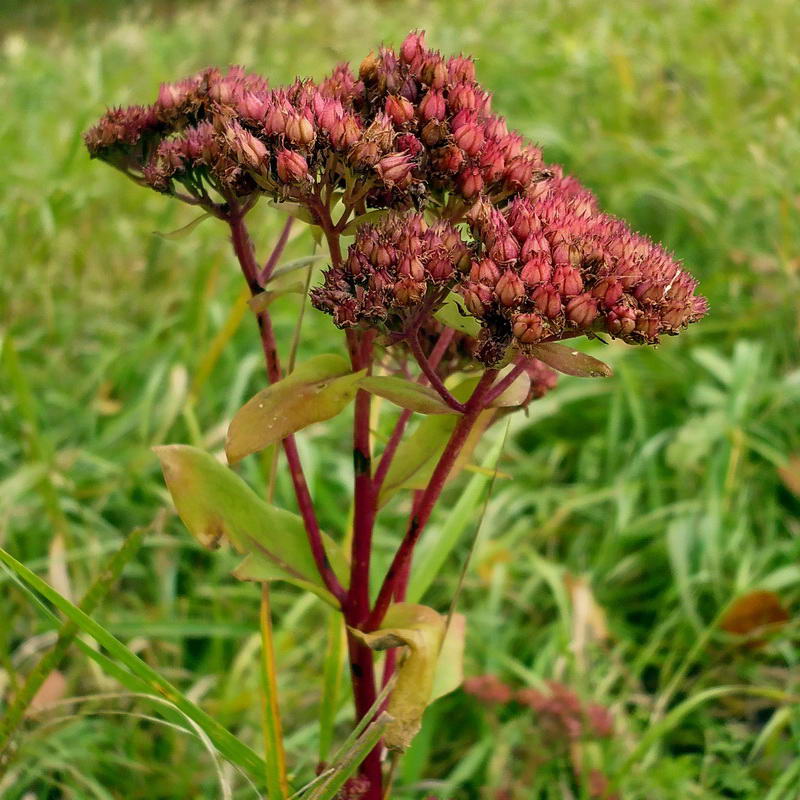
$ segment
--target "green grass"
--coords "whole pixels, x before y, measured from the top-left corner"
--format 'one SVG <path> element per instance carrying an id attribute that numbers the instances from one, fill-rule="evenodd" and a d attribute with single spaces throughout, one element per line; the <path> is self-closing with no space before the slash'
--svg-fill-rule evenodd
<path id="1" fill-rule="evenodd" d="M 250 320 L 245 318 L 196 399 L 189 390 L 242 289 L 220 224 L 208 220 L 179 242 L 152 236 L 190 222 L 192 211 L 137 188 L 103 165 L 88 162 L 80 132 L 108 105 L 151 100 L 158 84 L 211 63 L 242 63 L 280 82 L 304 73 L 319 76 L 338 60 L 358 59 L 379 40 L 397 43 L 409 28 L 424 25 L 434 46 L 477 55 L 481 80 L 495 91 L 495 107 L 598 194 L 604 207 L 669 245 L 699 278 L 713 310 L 706 320 L 654 351 L 611 345 L 602 352 L 617 374 L 603 384 L 569 378 L 512 425 L 501 468 L 515 477 L 496 484 L 459 606 L 469 617 L 467 674 L 494 672 L 518 687 L 557 677 L 615 712 L 615 738 L 585 747 L 586 760 L 616 780 L 624 800 L 682 797 L 793 800 L 800 785 L 800 636 L 793 621 L 758 649 L 726 641 L 714 624 L 732 598 L 754 587 L 774 590 L 794 618 L 800 605 L 800 500 L 781 481 L 779 469 L 800 447 L 800 363 L 797 346 L 800 299 L 800 58 L 796 46 L 800 7 L 793 1 L 461 2 L 252 4 L 232 1 L 118 15 L 120 5 L 58 2 L 43 16 L 12 13 L 0 49 L 0 144 L 4 165 L 0 186 L 0 337 L 13 337 L 20 370 L 0 365 L 0 545 L 59 588 L 79 598 L 129 531 L 169 504 L 150 446 L 168 441 L 220 448 L 226 420 L 263 383 L 260 356 Z M 233 556 L 201 552 L 172 517 L 145 545 L 93 617 L 259 753 L 258 590 L 229 578 Z M 26 720 L 17 761 L 0 793 L 3 798 L 172 798 L 221 796 L 214 761 L 200 741 L 159 721 L 153 704 L 124 691 L 75 646 L 62 667 L 69 703 Z M 397 798 L 493 798 L 510 786 L 518 799 L 589 797 L 562 754 L 546 758 L 530 775 L 537 724 L 527 715 L 486 710 L 461 691 L 436 703 L 398 775 Z M 277 585 L 273 593 L 277 658 L 288 753 L 298 786 L 312 777 L 327 617 L 319 602 Z M 54 623 L 6 573 L 0 573 L 0 689 L 7 700 L 53 639 Z M 349 479 L 345 424 L 321 424 L 299 438 L 325 530 L 338 537 Z M 577 647 L 581 620 L 566 590 L 565 575 L 585 577 L 607 620 L 609 639 Z M 445 610 L 473 531 L 469 529 L 425 600 Z M 305 356 L 331 347 L 329 323 L 314 312 L 307 315 Z M 278 334 L 288 344 L 297 308 L 294 298 L 276 304 Z M 398 504 L 379 532 L 379 558 L 387 558 L 400 520 Z M 281 221 L 266 207 L 256 213 L 262 250 L 277 232 Z M 236 798 L 255 796 L 237 771 L 222 767 Z M 254 487 L 262 485 L 262 465 L 251 457 L 242 468 Z M 308 254 L 310 239 L 294 240 L 287 258 Z M 291 507 L 289 482 L 281 476 L 276 497 Z M 346 736 L 348 711 L 343 707 L 334 750 Z M 442 509 L 454 506 L 466 477 L 447 494 Z M 440 509 L 430 539 L 448 518 Z M 66 545 L 66 567 L 53 543 Z"/>

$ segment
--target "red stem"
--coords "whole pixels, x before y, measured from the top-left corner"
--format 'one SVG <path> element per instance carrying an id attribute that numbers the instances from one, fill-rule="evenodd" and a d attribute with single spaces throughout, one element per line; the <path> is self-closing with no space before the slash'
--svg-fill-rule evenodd
<path id="1" fill-rule="evenodd" d="M 447 389 L 435 369 L 431 364 L 424 352 L 419 341 L 418 333 L 415 331 L 409 336 L 409 342 L 411 350 L 423 373 L 431 385 L 449 406 L 460 413 L 464 413 L 466 406 L 458 401 Z"/>
<path id="2" fill-rule="evenodd" d="M 494 385 L 490 389 L 487 394 L 485 400 L 485 405 L 491 405 L 497 398 L 501 396 L 504 391 L 509 388 L 520 375 L 525 371 L 527 364 L 526 360 L 522 358 L 514 367 L 511 371 Z"/>
<path id="3" fill-rule="evenodd" d="M 325 551 L 321 534 L 294 437 L 289 435 L 282 442 L 294 488 L 299 510 L 307 532 L 310 548 L 319 572 L 327 588 L 341 604 L 346 597 L 346 593 L 332 569 Z M 253 296 L 263 291 L 258 279 L 259 269 L 255 257 L 253 245 L 247 230 L 242 213 L 233 212 L 227 219 L 232 235 L 232 244 Z M 269 383 L 275 383 L 281 379 L 282 373 L 270 316 L 265 312 L 260 312 L 257 316 Z"/>
<path id="4" fill-rule="evenodd" d="M 432 476 L 409 523 L 408 529 L 387 572 L 375 603 L 364 627 L 367 631 L 376 629 L 383 619 L 413 554 L 414 548 L 431 514 L 435 504 L 478 416 L 485 407 L 484 401 L 487 391 L 495 379 L 498 371 L 490 369 L 485 371 L 478 384 L 466 404 L 464 414 L 459 420 L 439 460 Z"/>
<path id="5" fill-rule="evenodd" d="M 289 235 L 294 221 L 293 217 L 289 216 L 285 223 L 280 236 L 264 267 L 260 273 L 260 282 L 262 286 L 266 284 L 272 276 L 278 261 L 288 241 Z"/>

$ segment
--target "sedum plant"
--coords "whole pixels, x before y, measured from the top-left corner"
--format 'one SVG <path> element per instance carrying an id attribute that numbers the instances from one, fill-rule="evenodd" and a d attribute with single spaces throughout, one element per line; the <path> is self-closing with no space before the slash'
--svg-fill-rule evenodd
<path id="1" fill-rule="evenodd" d="M 211 69 L 161 88 L 153 105 L 110 109 L 84 137 L 91 156 L 109 163 L 141 185 L 196 207 L 227 226 L 235 255 L 251 294 L 267 373 L 266 386 L 231 419 L 225 450 L 229 465 L 280 442 L 296 497 L 298 514 L 264 501 L 229 468 L 199 449 L 178 444 L 157 448 L 168 488 L 187 528 L 208 548 L 226 541 L 244 556 L 235 576 L 264 584 L 282 579 L 314 593 L 338 612 L 346 627 L 356 726 L 340 759 L 306 790 L 306 796 L 380 799 L 390 792 L 386 753 L 406 750 L 430 701 L 460 685 L 465 620 L 405 600 L 415 550 L 446 483 L 458 473 L 489 426 L 553 388 L 557 372 L 581 376 L 608 376 L 608 366 L 559 342 L 578 336 L 619 338 L 630 344 L 655 344 L 705 315 L 706 300 L 695 294 L 696 282 L 667 251 L 598 208 L 593 195 L 491 111 L 491 95 L 476 81 L 474 61 L 464 56 L 447 58 L 427 47 L 422 33 L 413 32 L 396 51 L 385 46 L 365 57 L 356 73 L 345 63 L 320 82 L 304 79 L 278 88 L 241 68 Z M 311 227 L 329 262 L 309 300 L 341 333 L 343 349 L 294 364 L 297 343 L 276 341 L 269 304 L 285 289 L 279 261 L 295 220 Z M 294 436 L 309 425 L 346 412 L 352 405 L 354 477 L 351 522 L 341 542 L 322 533 Z M 393 559 L 371 594 L 373 535 L 380 510 L 389 502 L 404 502 L 411 489 L 407 528 L 398 532 Z M 269 257 L 257 257 L 247 226 L 249 212 L 262 198 L 289 217 Z M 266 784 L 271 797 L 289 796 L 275 712 L 264 721 L 272 742 Z M 373 439 L 377 397 L 381 416 L 393 416 L 391 433 L 380 448 Z M 386 651 L 381 674 L 376 671 L 376 651 Z M 414 431 L 410 426 L 416 414 L 425 416 Z"/>

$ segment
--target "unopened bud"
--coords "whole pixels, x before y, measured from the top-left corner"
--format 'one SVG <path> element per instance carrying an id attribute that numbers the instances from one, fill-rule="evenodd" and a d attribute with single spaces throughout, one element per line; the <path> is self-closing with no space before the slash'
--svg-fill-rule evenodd
<path id="1" fill-rule="evenodd" d="M 385 105 L 385 113 L 397 126 L 401 126 L 411 121 L 414 117 L 414 107 L 406 98 L 394 95 L 390 95 L 386 100 Z"/>
<path id="2" fill-rule="evenodd" d="M 448 96 L 448 105 L 451 112 L 457 112 L 465 109 L 470 110 L 475 109 L 477 104 L 477 99 L 473 87 L 467 84 L 458 84 L 450 89 Z"/>
<path id="3" fill-rule="evenodd" d="M 522 344 L 533 344 L 541 340 L 546 334 L 546 329 L 542 319 L 537 313 L 522 313 L 514 316 L 512 322 L 512 332 L 515 338 Z"/>
<path id="4" fill-rule="evenodd" d="M 422 281 L 417 281 L 411 278 L 403 278 L 395 284 L 394 290 L 396 301 L 401 305 L 410 305 L 419 302 L 425 294 L 425 283 Z"/>
<path id="5" fill-rule="evenodd" d="M 356 118 L 351 115 L 347 115 L 334 123 L 330 131 L 331 142 L 333 146 L 340 150 L 347 150 L 355 144 L 361 136 L 361 128 Z"/>
<path id="6" fill-rule="evenodd" d="M 294 144 L 306 146 L 312 144 L 315 138 L 314 126 L 305 116 L 297 114 L 289 117 L 286 123 L 285 134 Z"/>
<path id="7" fill-rule="evenodd" d="M 551 280 L 552 269 L 546 258 L 542 257 L 538 257 L 530 260 L 525 263 L 520 273 L 520 276 L 524 283 L 530 286 Z"/>
<path id="8" fill-rule="evenodd" d="M 407 187 L 411 182 L 411 174 L 413 165 L 406 153 L 393 153 L 386 156 L 379 161 L 375 168 L 383 181 L 390 186 L 397 186 L 401 188 Z"/>
<path id="9" fill-rule="evenodd" d="M 487 286 L 494 287 L 497 283 L 500 277 L 500 271 L 495 262 L 489 258 L 485 258 L 472 264 L 470 271 L 470 280 Z"/>
<path id="10" fill-rule="evenodd" d="M 304 157 L 297 152 L 286 149 L 281 149 L 277 155 L 277 169 L 278 177 L 285 183 L 290 183 L 300 181 L 308 176 L 308 165 Z"/>
<path id="11" fill-rule="evenodd" d="M 567 266 L 561 265 L 554 270 L 552 281 L 553 284 L 563 296 L 568 298 L 580 294 L 583 288 L 583 284 L 580 273 L 576 268 Z"/>
<path id="12" fill-rule="evenodd" d="M 425 49 L 424 40 L 424 32 L 412 31 L 404 40 L 400 49 L 400 58 L 407 64 L 411 64 L 417 57 L 422 55 Z"/>
<path id="13" fill-rule="evenodd" d="M 628 336 L 633 332 L 636 326 L 636 320 L 634 310 L 627 306 L 622 304 L 618 304 L 607 313 L 605 318 L 607 330 L 613 335 L 618 336 Z"/>
<path id="14" fill-rule="evenodd" d="M 444 98 L 442 92 L 431 88 L 426 94 L 420 102 L 418 107 L 420 116 L 423 121 L 427 121 L 436 120 L 440 121 L 444 119 L 446 112 L 446 107 Z"/>
<path id="15" fill-rule="evenodd" d="M 490 249 L 490 255 L 497 263 L 506 263 L 516 260 L 519 254 L 519 244 L 510 232 L 499 235 Z"/>
<path id="16" fill-rule="evenodd" d="M 507 307 L 511 307 L 517 304 L 524 297 L 525 291 L 524 285 L 520 277 L 512 269 L 506 269 L 502 274 L 494 288 L 495 294 L 499 302 Z"/>
<path id="17" fill-rule="evenodd" d="M 562 307 L 561 296 L 555 287 L 549 284 L 540 284 L 533 292 L 531 297 L 538 310 L 547 317 L 554 319 L 560 315 Z"/>
<path id="18" fill-rule="evenodd" d="M 437 150 L 432 156 L 433 165 L 437 171 L 449 174 L 455 174 L 461 167 L 464 161 L 464 154 L 460 148 L 454 144 L 450 144 Z"/>
<path id="19" fill-rule="evenodd" d="M 470 157 L 476 156 L 482 149 L 484 142 L 484 135 L 479 125 L 473 122 L 460 127 L 455 133 L 454 138 L 457 145 Z"/>
<path id="20" fill-rule="evenodd" d="M 593 288 L 591 293 L 596 298 L 605 306 L 609 308 L 613 307 L 621 299 L 623 292 L 623 288 L 621 282 L 613 278 L 601 278 Z"/>
<path id="21" fill-rule="evenodd" d="M 434 254 L 427 266 L 428 273 L 433 280 L 439 282 L 447 281 L 453 275 L 453 265 L 450 260 L 443 255 Z"/>
<path id="22" fill-rule="evenodd" d="M 359 68 L 359 77 L 366 82 L 370 82 L 376 77 L 380 61 L 376 55 L 371 51 L 362 61 Z"/>
<path id="23" fill-rule="evenodd" d="M 477 283 L 469 283 L 462 291 L 466 308 L 470 314 L 478 318 L 483 317 L 487 307 L 491 305 L 492 301 L 492 290 L 487 286 Z"/>
<path id="24" fill-rule="evenodd" d="M 424 267 L 419 258 L 406 256 L 400 263 L 398 270 L 399 274 L 405 277 L 411 278 L 415 281 L 423 281 L 425 277 L 425 272 Z"/>
<path id="25" fill-rule="evenodd" d="M 479 169 L 475 167 L 468 167 L 460 172 L 457 178 L 458 189 L 464 198 L 469 199 L 477 196 L 483 189 L 484 183 Z"/>
<path id="26" fill-rule="evenodd" d="M 597 300 L 587 293 L 584 293 L 572 298 L 566 306 L 566 315 L 570 322 L 581 328 L 588 328 L 598 315 Z"/>

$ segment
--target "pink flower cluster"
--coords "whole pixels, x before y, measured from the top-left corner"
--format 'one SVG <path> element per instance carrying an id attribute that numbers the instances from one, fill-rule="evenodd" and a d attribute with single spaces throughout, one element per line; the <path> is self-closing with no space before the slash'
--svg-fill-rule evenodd
<path id="1" fill-rule="evenodd" d="M 364 224 L 359 229 L 355 241 L 341 267 L 332 267 L 326 272 L 324 285 L 311 291 L 311 300 L 315 307 L 331 314 L 337 327 L 352 327 L 360 323 L 373 325 L 384 324 L 393 329 L 401 329 L 421 323 L 430 311 L 439 306 L 458 276 L 470 263 L 469 252 L 456 229 L 449 223 L 442 220 L 429 227 L 421 213 L 404 214 L 390 213 L 377 225 Z"/>
<path id="2" fill-rule="evenodd" d="M 698 282 L 664 249 L 643 236 L 632 232 L 623 221 L 597 211 L 594 197 L 571 178 L 563 178 L 558 170 L 550 180 L 537 184 L 526 196 L 515 198 L 502 209 L 481 200 L 468 213 L 473 235 L 473 261 L 469 272 L 457 286 L 468 312 L 481 321 L 487 342 L 494 343 L 486 352 L 503 353 L 510 343 L 524 352 L 525 346 L 600 331 L 633 343 L 657 343 L 661 334 L 674 334 L 707 313 L 706 298 L 693 295 Z"/>
<path id="3" fill-rule="evenodd" d="M 276 198 L 303 201 L 314 184 L 345 188 L 349 175 L 357 185 L 348 188 L 365 208 L 409 208 L 422 202 L 470 200 L 482 194 L 497 200 L 526 188 L 536 178 L 546 175 L 539 150 L 508 131 L 503 119 L 490 113 L 491 97 L 475 80 L 474 62 L 463 56 L 447 59 L 425 47 L 422 33 L 411 33 L 397 53 L 387 47 L 363 60 L 357 77 L 345 63 L 319 84 L 298 80 L 292 86 L 270 89 L 265 79 L 235 66 L 224 73 L 213 68 L 175 83 L 162 85 L 153 106 L 111 110 L 84 136 L 90 153 L 125 169 L 159 191 L 172 193 L 176 180 L 201 201 L 211 188 L 225 198 L 264 191 Z"/>

